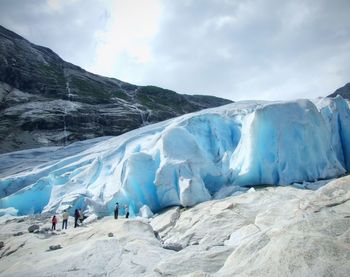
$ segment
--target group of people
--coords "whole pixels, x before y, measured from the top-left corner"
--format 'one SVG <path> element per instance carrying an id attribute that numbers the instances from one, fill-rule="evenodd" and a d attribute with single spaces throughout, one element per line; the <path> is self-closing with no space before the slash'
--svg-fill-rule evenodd
<path id="1" fill-rule="evenodd" d="M 118 219 L 119 211 L 119 203 L 117 202 L 114 209 L 114 218 L 117 219 Z M 125 218 L 129 218 L 129 210 L 128 205 L 124 205 L 125 214 Z"/>
<path id="2" fill-rule="evenodd" d="M 86 218 L 81 210 L 82 209 L 75 209 L 74 216 L 75 221 L 74 225 L 74 229 L 75 228 L 79 226 L 78 221 L 80 221 L 80 225 L 82 223 L 85 218 Z M 62 230 L 65 229 L 67 229 L 68 223 L 68 219 L 69 215 L 67 211 L 68 210 L 64 210 L 62 214 Z M 52 225 L 51 230 L 56 230 L 56 225 L 58 221 L 58 219 L 56 215 L 54 215 L 51 220 Z"/>
<path id="3" fill-rule="evenodd" d="M 81 225 L 83 221 L 86 218 L 82 212 L 81 209 L 75 209 L 74 216 L 74 228 L 78 227 L 79 226 L 78 222 L 79 220 Z M 68 210 L 64 210 L 62 214 L 62 230 L 65 229 L 67 229 L 68 223 L 68 219 L 69 215 L 67 211 Z M 51 230 L 56 230 L 56 224 L 58 223 L 58 219 L 56 215 L 54 215 L 51 220 L 52 225 Z M 114 218 L 117 219 L 118 219 L 119 211 L 119 203 L 117 202 L 114 209 Z M 129 218 L 129 210 L 128 205 L 124 205 L 125 217 L 125 218 Z"/>

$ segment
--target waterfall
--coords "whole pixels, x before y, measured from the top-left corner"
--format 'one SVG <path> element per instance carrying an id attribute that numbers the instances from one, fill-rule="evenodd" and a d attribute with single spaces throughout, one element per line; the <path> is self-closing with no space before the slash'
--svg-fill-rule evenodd
<path id="1" fill-rule="evenodd" d="M 144 111 L 140 109 L 135 105 L 135 107 L 134 107 L 137 111 L 138 113 L 139 111 L 142 123 L 141 126 L 144 126 L 149 124 L 148 120 L 151 112 L 152 111 L 148 110 Z"/>
<path id="2" fill-rule="evenodd" d="M 70 101 L 71 96 L 72 96 L 69 84 L 69 81 L 67 81 L 66 84 L 66 88 L 68 95 L 68 101 Z"/>
<path id="3" fill-rule="evenodd" d="M 66 117 L 67 113 L 67 105 L 65 105 L 64 108 L 64 114 L 63 118 L 64 124 L 64 145 L 65 147 L 68 143 L 67 138 L 68 140 L 67 127 Z M 69 81 L 66 82 L 66 87 L 68 99 L 68 101 L 70 101 L 71 95 L 72 97 L 69 84 Z"/>

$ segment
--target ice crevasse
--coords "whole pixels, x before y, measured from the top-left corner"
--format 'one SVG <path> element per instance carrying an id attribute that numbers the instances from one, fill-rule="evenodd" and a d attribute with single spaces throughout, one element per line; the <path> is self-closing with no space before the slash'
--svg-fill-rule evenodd
<path id="1" fill-rule="evenodd" d="M 78 207 L 100 215 L 111 214 L 115 203 L 119 202 L 120 206 L 129 205 L 131 213 L 136 213 L 145 204 L 154 212 L 173 205 L 190 206 L 214 198 L 227 196 L 242 191 L 251 186 L 262 185 L 287 185 L 295 182 L 312 181 L 340 176 L 350 170 L 350 115 L 349 102 L 338 96 L 334 99 L 300 100 L 285 102 L 246 101 L 231 104 L 190 114 L 141 128 L 116 137 L 106 137 L 75 143 L 67 147 L 51 147 L 27 150 L 0 155 L 0 209 L 14 208 L 21 214 L 44 212 L 59 212 L 67 208 L 72 212 Z"/>

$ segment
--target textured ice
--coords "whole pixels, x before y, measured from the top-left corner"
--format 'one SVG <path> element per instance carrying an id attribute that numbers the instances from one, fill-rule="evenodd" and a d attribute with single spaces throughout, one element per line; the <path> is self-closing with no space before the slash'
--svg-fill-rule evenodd
<path id="1" fill-rule="evenodd" d="M 140 208 L 139 212 L 140 216 L 144 218 L 150 218 L 154 215 L 153 213 L 147 205 L 144 205 Z"/>
<path id="2" fill-rule="evenodd" d="M 64 148 L 55 147 L 22 151 L 0 155 L 0 208 L 14 207 L 21 214 L 44 212 L 59 212 L 66 208 L 72 213 L 77 207 L 99 215 L 111 214 L 116 201 L 122 206 L 129 205 L 131 215 L 136 215 L 141 207 L 147 205 L 153 213 L 172 205 L 191 206 L 207 200 L 245 192 L 250 186 L 263 185 L 287 185 L 295 183 L 311 182 L 339 176 L 350 170 L 350 113 L 349 104 L 340 97 L 333 99 L 301 100 L 286 102 L 239 102 L 221 107 L 190 114 L 132 131 L 117 137 L 108 137 L 76 143 Z M 120 214 L 126 213 L 121 207 Z"/>

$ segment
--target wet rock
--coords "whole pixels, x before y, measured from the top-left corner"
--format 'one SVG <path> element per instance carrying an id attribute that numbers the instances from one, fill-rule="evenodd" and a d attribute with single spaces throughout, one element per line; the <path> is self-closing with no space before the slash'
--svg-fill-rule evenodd
<path id="1" fill-rule="evenodd" d="M 184 248 L 181 244 L 175 243 L 167 243 L 163 245 L 163 248 L 168 250 L 172 250 L 177 252 L 182 250 Z"/>
<path id="2" fill-rule="evenodd" d="M 5 245 L 3 241 L 0 241 L 0 248 L 1 250 L 4 246 Z"/>
<path id="3" fill-rule="evenodd" d="M 19 236 L 23 235 L 23 232 L 18 232 L 14 234 L 12 235 L 14 236 Z"/>
<path id="4" fill-rule="evenodd" d="M 62 248 L 60 244 L 56 245 L 51 245 L 49 248 L 50 252 L 51 251 L 57 250 Z"/>
<path id="5" fill-rule="evenodd" d="M 113 233 L 109 232 L 111 233 L 108 233 L 108 237 L 113 237 L 114 236 Z"/>
<path id="6" fill-rule="evenodd" d="M 32 225 L 28 228 L 28 232 L 31 233 L 35 233 L 36 232 L 37 233 L 38 232 L 40 227 L 38 226 L 40 225 L 35 224 L 33 225 Z"/>

